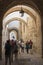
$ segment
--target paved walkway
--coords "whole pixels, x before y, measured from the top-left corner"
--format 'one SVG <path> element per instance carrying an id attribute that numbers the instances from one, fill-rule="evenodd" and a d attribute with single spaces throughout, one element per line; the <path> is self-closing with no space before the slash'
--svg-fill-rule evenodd
<path id="1" fill-rule="evenodd" d="M 12 65 L 43 65 L 43 59 L 39 57 L 39 55 L 32 54 L 22 53 L 18 55 L 18 60 L 16 62 L 14 57 Z M 3 57 L 2 61 L 0 61 L 0 65 L 5 65 L 5 61 Z M 9 64 L 8 63 L 8 65 L 9 65 Z"/>

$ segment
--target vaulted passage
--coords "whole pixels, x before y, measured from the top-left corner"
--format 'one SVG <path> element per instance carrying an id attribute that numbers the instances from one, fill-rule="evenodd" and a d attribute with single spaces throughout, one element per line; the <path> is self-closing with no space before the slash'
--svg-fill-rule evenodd
<path id="1" fill-rule="evenodd" d="M 8 40 L 10 38 L 10 39 L 13 39 L 14 36 L 14 39 L 18 40 L 23 39 L 25 44 L 27 40 L 32 40 L 33 43 L 33 48 L 32 51 L 33 53 L 39 54 L 41 56 L 42 55 L 42 32 L 41 32 L 41 18 L 38 12 L 32 8 L 28 6 L 25 6 L 25 5 L 17 5 L 17 6 L 14 6 L 8 10 L 4 15 L 4 17 L 3 17 L 3 30 L 2 30 L 2 52 L 5 45 L 6 40 Z M 21 13 L 22 10 L 24 11 Z M 21 10 L 21 9 L 23 9 Z"/>
<path id="2" fill-rule="evenodd" d="M 0 65 L 4 65 L 3 64 L 5 65 L 5 59 L 6 61 L 5 56 L 5 44 L 8 39 L 10 39 L 11 46 L 12 44 L 12 40 L 17 42 L 18 50 L 17 49 L 18 53 L 16 56 L 13 52 L 12 54 L 12 50 L 11 52 L 11 58 L 10 56 L 11 59 L 10 60 L 12 61 L 12 58 L 14 62 L 11 62 L 12 64 L 13 65 L 43 65 L 43 58 L 42 60 L 43 54 L 43 5 L 42 7 L 43 3 L 42 4 L 43 1 L 41 0 L 36 0 L 38 1 L 34 0 L 13 0 L 15 1 L 11 0 L 1 0 L 0 3 L 1 3 L 0 6 L 1 7 L 0 10 L 0 59 L 3 59 L 0 61 Z M 32 41 L 33 42 L 32 47 L 30 43 L 30 42 Z M 13 58 L 12 56 L 12 55 L 13 54 Z M 27 49 L 28 47 L 28 51 Z M 17 62 L 16 60 L 17 58 Z M 10 46 L 13 47 L 11 49 L 14 47 Z M 14 52 L 14 49 L 13 50 Z"/>
<path id="3" fill-rule="evenodd" d="M 5 64 L 5 62 L 7 57 L 5 57 L 5 45 L 8 39 L 10 42 L 10 48 L 12 49 L 9 49 L 6 53 L 11 51 L 11 53 L 9 55 L 10 58 L 8 58 L 12 61 L 10 62 L 11 64 L 10 65 L 43 65 L 43 1 L 41 0 L 36 0 L 38 1 L 34 0 L 0 0 L 0 65 L 5 65 L 9 65 L 9 61 L 8 60 L 8 64 Z M 16 43 L 17 45 L 16 50 L 17 54 L 14 54 L 15 50 L 15 45 Z M 14 41 L 15 43 L 14 45 L 13 43 Z M 9 47 L 8 45 L 7 48 Z"/>

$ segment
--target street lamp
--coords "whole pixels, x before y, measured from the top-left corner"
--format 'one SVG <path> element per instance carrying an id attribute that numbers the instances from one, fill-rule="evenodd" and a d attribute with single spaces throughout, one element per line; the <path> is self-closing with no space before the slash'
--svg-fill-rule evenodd
<path id="1" fill-rule="evenodd" d="M 24 16 L 24 12 L 21 6 L 21 9 L 19 13 L 21 14 L 21 18 L 22 17 Z"/>

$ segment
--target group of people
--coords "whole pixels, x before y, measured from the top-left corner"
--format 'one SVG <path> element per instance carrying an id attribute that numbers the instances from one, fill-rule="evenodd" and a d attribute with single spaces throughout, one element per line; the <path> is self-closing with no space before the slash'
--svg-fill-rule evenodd
<path id="1" fill-rule="evenodd" d="M 28 54 L 30 50 L 31 51 L 33 43 L 31 40 L 29 41 L 27 41 L 26 44 L 26 50 Z"/>
<path id="2" fill-rule="evenodd" d="M 26 42 L 25 44 L 23 40 L 18 40 L 20 41 L 16 40 L 12 40 L 14 39 L 10 40 L 10 39 L 6 41 L 5 46 L 5 65 L 7 65 L 8 61 L 9 58 L 9 65 L 11 65 L 11 63 L 13 60 L 13 53 L 15 55 L 15 59 L 17 62 L 18 56 L 18 54 L 22 52 L 24 53 L 24 49 L 26 49 L 27 54 L 29 51 L 29 49 L 32 49 L 32 44 L 34 43 L 30 40 L 31 41 L 26 41 Z"/>
<path id="3" fill-rule="evenodd" d="M 15 55 L 15 59 L 17 59 L 18 51 L 17 41 L 15 40 L 16 41 L 12 40 L 7 40 L 5 44 L 5 65 L 7 65 L 9 59 L 9 65 L 11 65 L 11 63 L 13 60 L 13 52 Z"/>

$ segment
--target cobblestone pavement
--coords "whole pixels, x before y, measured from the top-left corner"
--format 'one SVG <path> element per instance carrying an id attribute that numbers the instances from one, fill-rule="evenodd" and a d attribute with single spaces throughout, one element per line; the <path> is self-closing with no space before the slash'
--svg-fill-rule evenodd
<path id="1" fill-rule="evenodd" d="M 43 65 L 43 59 L 41 58 L 37 55 L 33 54 L 22 53 L 18 55 L 18 60 L 14 60 L 16 59 L 14 57 L 12 65 Z M 0 61 L 0 65 L 5 65 L 5 61 L 4 58 Z M 9 64 L 8 63 L 8 65 L 9 65 Z"/>

